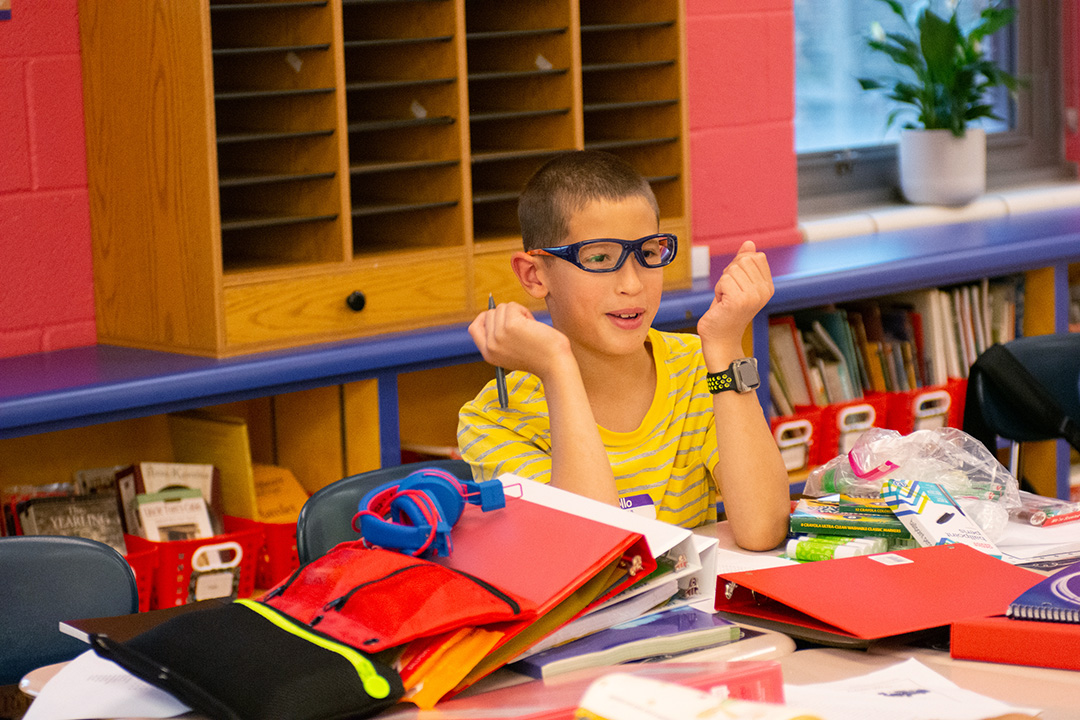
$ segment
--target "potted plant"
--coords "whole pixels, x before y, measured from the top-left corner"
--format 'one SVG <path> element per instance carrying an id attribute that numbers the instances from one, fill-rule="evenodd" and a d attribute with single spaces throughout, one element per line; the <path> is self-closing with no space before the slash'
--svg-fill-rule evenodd
<path id="1" fill-rule="evenodd" d="M 886 125 L 891 127 L 900 116 L 915 111 L 916 120 L 907 122 L 900 134 L 899 159 L 901 190 L 909 202 L 951 205 L 963 205 L 984 193 L 986 181 L 985 130 L 968 124 L 982 118 L 1000 119 L 987 99 L 988 90 L 1001 85 L 1014 94 L 1019 82 L 986 56 L 985 39 L 1011 23 L 1015 12 L 998 1 L 989 3 L 966 28 L 959 19 L 959 0 L 947 1 L 948 14 L 936 14 L 928 3 L 917 10 L 912 20 L 899 0 L 881 0 L 902 20 L 901 31 L 887 32 L 875 21 L 866 42 L 870 49 L 885 54 L 900 72 L 890 79 L 858 78 L 863 90 L 882 90 L 900 105 L 890 113 Z"/>

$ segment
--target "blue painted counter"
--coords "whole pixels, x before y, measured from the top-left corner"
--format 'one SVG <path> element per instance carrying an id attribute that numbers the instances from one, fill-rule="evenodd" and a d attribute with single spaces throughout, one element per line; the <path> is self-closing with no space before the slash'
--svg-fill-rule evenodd
<path id="1" fill-rule="evenodd" d="M 403 372 L 475 361 L 480 358 L 463 324 L 226 359 L 215 359 L 109 346 L 88 347 L 0 359 L 0 439 L 373 378 L 379 379 L 384 462 L 395 454 L 398 435 L 396 375 Z M 772 313 L 1040 268 L 1055 269 L 1055 328 L 1066 329 L 1068 263 L 1080 262 L 1080 207 L 968 223 L 900 231 L 768 250 L 777 290 L 766 311 Z M 664 329 L 691 328 L 712 299 L 712 285 L 729 258 L 714 257 L 710 281 L 697 280 L 690 289 L 666 293 L 655 324 Z M 767 359 L 764 343 L 768 333 L 758 331 L 756 354 Z M 762 313 L 754 327 L 762 331 L 767 318 Z"/>

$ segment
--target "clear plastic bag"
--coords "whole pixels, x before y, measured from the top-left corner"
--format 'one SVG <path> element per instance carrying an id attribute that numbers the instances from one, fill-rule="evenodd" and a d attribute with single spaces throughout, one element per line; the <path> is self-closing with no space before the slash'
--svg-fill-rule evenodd
<path id="1" fill-rule="evenodd" d="M 814 497 L 836 493 L 859 497 L 880 497 L 882 483 L 890 477 L 941 484 L 955 498 L 967 515 L 993 539 L 1003 531 L 1010 515 L 1021 508 L 1019 485 L 1015 477 L 976 439 L 956 428 L 920 430 L 904 435 L 892 430 L 871 428 L 862 435 L 848 454 L 838 456 L 810 472 L 803 492 Z"/>

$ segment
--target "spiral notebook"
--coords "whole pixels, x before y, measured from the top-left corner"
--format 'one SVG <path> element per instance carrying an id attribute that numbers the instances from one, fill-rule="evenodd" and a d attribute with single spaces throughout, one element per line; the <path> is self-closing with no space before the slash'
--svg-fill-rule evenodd
<path id="1" fill-rule="evenodd" d="M 1074 623 L 1080 623 L 1080 562 L 1076 562 L 1054 573 L 1027 590 L 1009 604 L 1006 613 L 1008 617 L 1017 619 Z"/>

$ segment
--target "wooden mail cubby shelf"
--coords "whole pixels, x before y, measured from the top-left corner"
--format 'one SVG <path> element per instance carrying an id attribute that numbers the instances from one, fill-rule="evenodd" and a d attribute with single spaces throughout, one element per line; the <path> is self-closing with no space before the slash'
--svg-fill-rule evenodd
<path id="1" fill-rule="evenodd" d="M 561 151 L 598 146 L 622 155 L 652 181 L 660 202 L 662 227 L 689 240 L 684 12 L 679 0 L 538 0 L 524 4 L 479 0 L 197 0 L 182 3 L 79 0 L 98 333 L 103 343 L 220 357 L 365 336 L 471 319 L 489 295 L 536 304 L 512 282 L 508 259 L 521 244 L 515 203 L 522 184 L 540 164 Z M 665 272 L 670 286 L 689 286 L 689 251 Z"/>
<path id="2" fill-rule="evenodd" d="M 115 441 L 126 449 L 143 423 L 156 424 L 161 413 L 227 403 L 248 403 L 243 413 L 277 445 L 276 450 L 262 449 L 260 457 L 288 464 L 313 487 L 359 469 L 400 463 L 402 444 L 452 444 L 459 406 L 492 376 L 492 369 L 481 362 L 464 324 L 456 323 L 426 329 L 221 359 L 104 345 L 0 359 L 0 483 L 25 482 L 27 469 L 47 464 L 61 476 L 74 470 L 61 459 L 76 448 L 99 449 Z M 769 374 L 767 316 L 816 306 L 1017 273 L 1025 273 L 1025 333 L 1068 332 L 1068 278 L 1080 275 L 1080 207 L 969 223 L 901 231 L 767 250 L 777 289 L 772 300 L 755 321 L 753 344 L 764 378 Z M 712 289 L 729 258 L 713 257 L 711 279 L 695 281 L 691 288 L 665 292 L 655 325 L 665 329 L 691 329 L 713 299 Z M 1046 494 L 1069 495 L 1069 455 L 1062 443 L 1048 443 L 1039 454 L 1040 489 Z M 319 458 L 328 460 L 305 472 L 296 469 Z M 325 282 L 316 275 L 309 279 L 317 286 Z M 759 392 L 767 401 L 767 382 Z M 65 432 L 79 432 L 75 442 Z"/>

